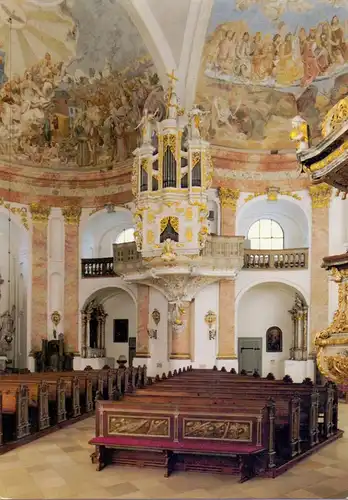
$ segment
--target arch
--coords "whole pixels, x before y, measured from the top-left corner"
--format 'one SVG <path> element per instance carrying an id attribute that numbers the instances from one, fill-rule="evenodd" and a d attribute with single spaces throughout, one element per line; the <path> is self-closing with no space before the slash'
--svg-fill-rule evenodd
<path id="1" fill-rule="evenodd" d="M 236 347 L 238 353 L 239 369 L 253 370 L 252 364 L 262 369 L 262 376 L 266 376 L 269 371 L 273 373 L 278 380 L 286 374 L 286 361 L 294 354 L 295 338 L 298 338 L 295 330 L 293 316 L 291 312 L 300 307 L 301 313 L 305 307 L 307 319 L 308 304 L 304 292 L 298 285 L 283 279 L 268 279 L 255 282 L 246 287 L 237 295 L 235 303 L 236 311 L 235 317 Z M 306 349 L 301 355 L 305 352 L 307 358 L 308 351 L 309 329 L 303 326 L 299 334 L 300 340 L 296 354 L 299 350 Z M 272 328 L 280 331 L 277 347 L 268 347 L 270 340 L 267 334 Z M 242 347 L 249 344 L 259 347 L 251 360 L 244 356 Z M 253 315 L 258 318 L 257 324 L 253 320 Z M 306 332 L 307 338 L 303 337 Z"/>
<path id="2" fill-rule="evenodd" d="M 310 245 L 310 231 L 311 225 L 309 216 L 304 209 L 303 202 L 294 199 L 289 196 L 282 196 L 275 202 L 268 202 L 266 194 L 253 199 L 243 204 L 237 212 L 236 223 L 236 233 L 246 236 L 251 225 L 258 220 L 263 219 L 271 219 L 278 223 L 282 228 L 284 232 L 284 248 L 308 248 Z"/>
<path id="3" fill-rule="evenodd" d="M 104 211 L 100 211 L 90 216 L 81 227 L 80 236 L 80 240 L 81 258 L 111 257 L 112 253 L 112 245 L 116 236 L 112 233 L 118 233 L 123 230 L 134 226 L 132 213 L 127 209 L 123 207 L 115 207 L 115 210 L 111 212 Z M 101 251 L 104 255 L 99 255 Z"/>
<path id="4" fill-rule="evenodd" d="M 242 297 L 251 289 L 257 286 L 262 284 L 273 283 L 280 283 L 288 286 L 294 289 L 301 297 L 308 306 L 309 304 L 309 296 L 300 285 L 282 277 L 275 277 L 267 276 L 267 280 L 261 278 L 250 283 L 243 288 L 239 291 L 235 298 L 235 310 L 237 313 L 239 303 Z"/>
<path id="5" fill-rule="evenodd" d="M 135 296 L 126 286 L 120 286 L 110 286 L 100 287 L 88 295 L 81 309 L 80 320 L 80 342 L 82 357 L 117 358 L 121 355 L 128 357 L 130 345 L 129 338 L 136 336 L 138 320 L 136 312 L 137 310 L 137 302 Z M 121 340 L 115 336 L 115 320 L 119 320 L 119 326 L 127 324 L 128 339 Z M 111 300 L 116 297 L 116 301 Z"/>

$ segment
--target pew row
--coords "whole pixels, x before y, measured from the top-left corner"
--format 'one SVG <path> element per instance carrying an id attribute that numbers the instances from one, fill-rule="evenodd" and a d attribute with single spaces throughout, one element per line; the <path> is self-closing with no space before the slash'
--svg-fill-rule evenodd
<path id="1" fill-rule="evenodd" d="M 92 456 L 92 462 L 96 464 L 98 472 L 109 464 L 147 466 L 164 468 L 164 474 L 167 478 L 174 470 L 196 470 L 210 472 L 222 472 L 233 474 L 240 474 L 240 481 L 243 482 L 255 476 L 266 467 L 270 468 L 274 467 L 274 456 L 275 430 L 274 423 L 275 405 L 271 402 L 258 409 L 244 409 L 243 412 L 217 409 L 189 408 L 183 405 L 160 404 L 148 404 L 140 406 L 132 403 L 98 401 L 96 415 L 97 436 L 88 442 L 96 447 L 96 451 Z"/>

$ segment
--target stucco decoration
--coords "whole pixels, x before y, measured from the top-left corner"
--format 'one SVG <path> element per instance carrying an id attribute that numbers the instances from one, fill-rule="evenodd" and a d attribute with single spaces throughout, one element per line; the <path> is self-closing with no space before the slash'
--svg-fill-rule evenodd
<path id="1" fill-rule="evenodd" d="M 206 114 L 203 127 L 207 130 L 209 139 L 213 144 L 238 148 L 279 150 L 295 148 L 290 139 L 293 118 L 299 116 L 308 123 L 314 143 L 320 136 L 320 123 L 329 109 L 348 93 L 348 46 L 346 41 L 348 33 L 348 4 L 337 0 L 237 0 L 215 0 L 202 57 L 196 100 L 210 114 Z"/>
<path id="2" fill-rule="evenodd" d="M 29 163 L 56 168 L 67 167 L 106 166 L 127 159 L 138 144 L 138 133 L 135 129 L 145 108 L 151 113 L 157 110 L 164 112 L 163 93 L 151 59 L 137 30 L 118 1 L 102 0 L 2 0 L 0 4 L 0 97 L 2 101 L 0 109 L 0 154 L 5 160 L 12 152 L 12 159 L 19 163 Z"/>

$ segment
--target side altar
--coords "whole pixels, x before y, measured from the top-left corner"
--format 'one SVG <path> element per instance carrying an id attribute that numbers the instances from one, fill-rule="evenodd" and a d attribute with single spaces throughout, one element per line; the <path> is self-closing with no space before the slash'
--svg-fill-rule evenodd
<path id="1" fill-rule="evenodd" d="M 342 200 L 346 199 L 348 191 L 348 97 L 345 97 L 334 106 L 327 114 L 322 124 L 322 140 L 316 145 L 310 144 L 310 132 L 307 123 L 300 117 L 296 117 L 293 121 L 293 130 L 290 137 L 296 142 L 297 150 L 297 157 L 302 171 L 309 174 L 313 183 L 318 185 L 318 189 L 330 194 L 331 187 L 336 188 L 336 195 L 341 194 Z M 320 371 L 324 376 L 340 385 L 347 386 L 348 382 L 348 253 L 338 255 L 328 256 L 323 259 L 322 267 L 328 271 L 330 278 L 338 285 L 338 307 L 331 324 L 316 335 L 315 344 L 317 352 L 317 365 Z"/>
<path id="2" fill-rule="evenodd" d="M 157 121 L 157 113 L 150 113 L 145 109 L 140 125 L 142 140 L 140 145 L 134 152 L 134 160 L 132 182 L 134 201 L 132 208 L 135 225 L 135 243 L 114 244 L 114 271 L 127 282 L 149 286 L 161 291 L 168 301 L 168 355 L 171 367 L 179 368 L 193 358 L 193 331 L 192 310 L 194 297 L 202 288 L 224 279 L 234 280 L 243 265 L 244 238 L 235 236 L 230 237 L 210 235 L 208 221 L 208 191 L 212 184 L 213 164 L 210 152 L 210 144 L 201 136 L 201 123 L 204 112 L 195 105 L 187 114 L 180 108 L 175 89 L 176 79 L 172 73 L 166 97 L 166 116 L 162 121 Z M 137 356 L 140 364 L 150 357 L 149 349 L 137 338 Z"/>

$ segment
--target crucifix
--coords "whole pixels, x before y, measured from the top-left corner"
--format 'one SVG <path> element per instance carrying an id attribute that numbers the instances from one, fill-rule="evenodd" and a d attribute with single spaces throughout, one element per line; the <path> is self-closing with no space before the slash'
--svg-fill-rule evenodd
<path id="1" fill-rule="evenodd" d="M 176 97 L 174 92 L 175 86 L 175 82 L 179 81 L 178 80 L 178 79 L 175 75 L 175 70 L 173 69 L 171 73 L 167 73 L 166 76 L 168 76 L 169 80 L 169 86 L 167 96 L 167 118 L 169 118 L 170 112 L 170 108 L 174 106 L 177 110 L 177 102 Z M 175 103 L 172 102 L 172 100 L 175 95 Z"/>

